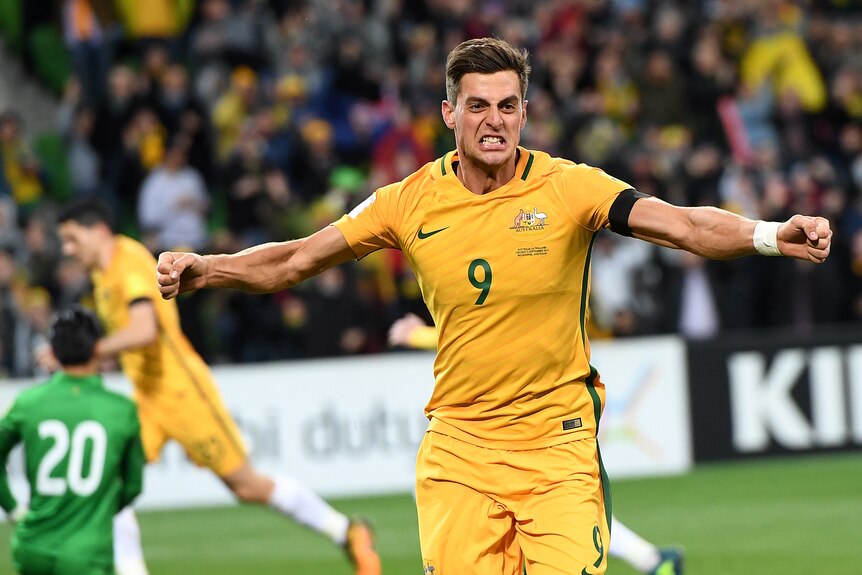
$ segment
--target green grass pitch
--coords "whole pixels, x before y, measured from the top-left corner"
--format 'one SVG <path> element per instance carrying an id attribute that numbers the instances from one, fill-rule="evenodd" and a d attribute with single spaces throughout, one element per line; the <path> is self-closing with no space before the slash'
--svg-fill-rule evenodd
<path id="1" fill-rule="evenodd" d="M 744 574 L 769 575 L 853 575 L 862 571 L 862 453 L 845 455 L 790 458 L 753 462 L 701 466 L 686 476 L 619 481 L 613 485 L 615 515 L 636 531 L 657 544 L 675 543 L 686 547 L 688 575 L 721 575 Z M 151 575 L 262 575 L 290 573 L 296 575 L 348 575 L 352 572 L 339 550 L 319 536 L 287 522 L 265 509 L 245 506 L 160 512 L 142 512 L 139 516 Z M 335 506 L 348 513 L 370 516 L 376 526 L 385 574 L 421 575 L 415 511 L 412 498 L 406 495 L 334 501 Z M 12 573 L 8 549 L 10 528 L 0 524 L 0 574 Z M 636 572 L 612 558 L 608 572 L 612 575 L 631 575 Z"/>

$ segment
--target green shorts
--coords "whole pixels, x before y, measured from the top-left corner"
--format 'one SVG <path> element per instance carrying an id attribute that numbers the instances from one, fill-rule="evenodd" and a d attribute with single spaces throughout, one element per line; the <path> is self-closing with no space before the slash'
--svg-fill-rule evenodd
<path id="1" fill-rule="evenodd" d="M 13 547 L 13 563 L 15 568 L 20 575 L 114 575 L 113 564 L 107 564 L 103 561 L 97 561 L 51 555 L 42 551 L 19 545 Z"/>

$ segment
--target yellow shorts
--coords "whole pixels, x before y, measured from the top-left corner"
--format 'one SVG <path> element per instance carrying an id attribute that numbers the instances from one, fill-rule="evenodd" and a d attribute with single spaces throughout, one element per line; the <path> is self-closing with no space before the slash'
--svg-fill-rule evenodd
<path id="1" fill-rule="evenodd" d="M 190 378 L 189 385 L 175 387 L 170 391 L 151 397 L 136 397 L 141 425 L 141 435 L 144 451 L 148 462 L 156 461 L 166 442 L 172 438 L 181 445 L 190 459 L 200 466 L 209 468 L 221 477 L 229 475 L 240 468 L 247 459 L 247 451 L 238 428 L 225 407 L 212 379 L 200 374 L 194 378 Z"/>
<path id="2" fill-rule="evenodd" d="M 609 540 L 610 501 L 595 437 L 535 450 L 511 451 L 479 447 L 430 430 L 425 434 L 417 460 L 417 501 L 421 551 L 426 574 L 443 575 L 520 575 L 525 565 L 528 575 L 602 575 L 607 567 L 607 544 Z"/>

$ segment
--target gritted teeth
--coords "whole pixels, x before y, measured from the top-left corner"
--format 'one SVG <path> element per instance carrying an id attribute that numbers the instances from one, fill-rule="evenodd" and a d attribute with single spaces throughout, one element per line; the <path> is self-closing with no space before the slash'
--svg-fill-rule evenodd
<path id="1" fill-rule="evenodd" d="M 498 136 L 485 136 L 480 140 L 484 144 L 499 144 L 503 142 L 502 138 Z"/>

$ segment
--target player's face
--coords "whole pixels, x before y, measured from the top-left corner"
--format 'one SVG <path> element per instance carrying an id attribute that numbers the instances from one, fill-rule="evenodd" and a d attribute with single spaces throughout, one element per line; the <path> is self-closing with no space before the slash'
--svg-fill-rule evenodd
<path id="1" fill-rule="evenodd" d="M 103 239 L 98 237 L 96 228 L 84 226 L 76 222 L 71 221 L 60 224 L 59 235 L 62 245 L 63 254 L 74 259 L 88 269 L 94 268 L 98 264 L 99 245 Z"/>
<path id="2" fill-rule="evenodd" d="M 527 101 L 522 99 L 518 74 L 513 71 L 504 71 L 491 74 L 469 73 L 461 77 L 460 92 L 454 105 L 447 101 L 443 101 L 443 116 L 447 126 L 454 130 L 457 148 L 462 162 L 467 161 L 484 170 L 494 170 L 514 161 L 516 149 L 520 139 L 520 132 L 526 124 L 526 109 Z"/>

